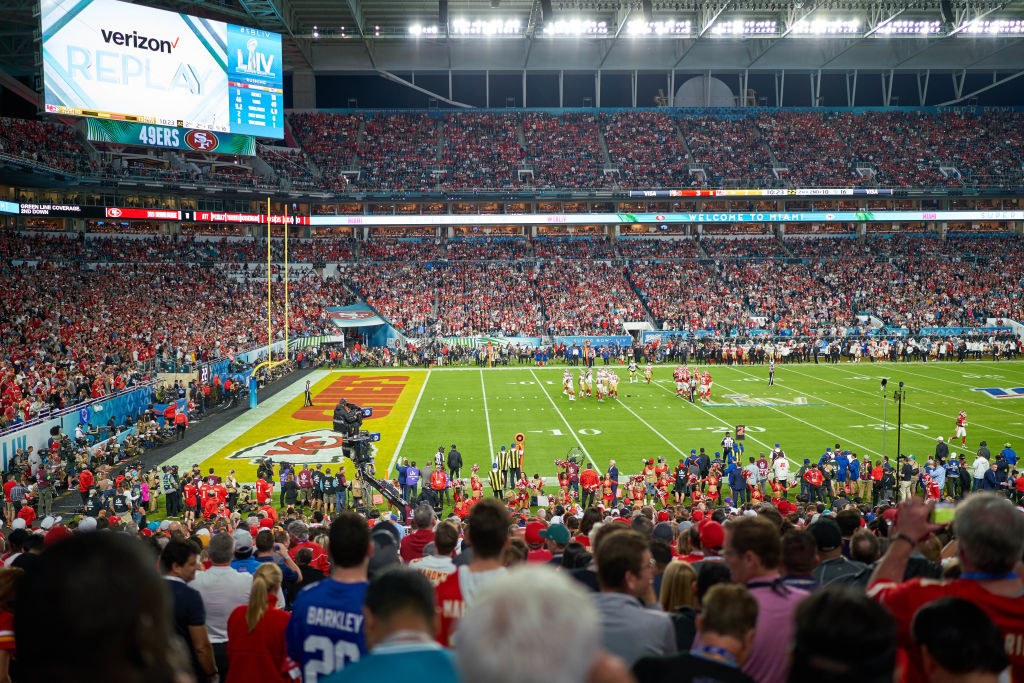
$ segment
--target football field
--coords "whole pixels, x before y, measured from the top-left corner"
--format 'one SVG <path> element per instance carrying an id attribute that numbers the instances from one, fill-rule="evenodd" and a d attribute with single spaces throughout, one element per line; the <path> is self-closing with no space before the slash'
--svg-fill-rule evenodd
<path id="1" fill-rule="evenodd" d="M 513 366 L 508 368 L 376 369 L 368 368 L 312 373 L 314 408 L 303 407 L 304 378 L 176 456 L 170 462 L 188 468 L 195 462 L 222 472 L 234 467 L 241 481 L 254 481 L 257 458 L 269 456 L 278 461 L 352 467 L 341 455 L 340 439 L 330 432 L 331 409 L 340 397 L 375 410 L 363 428 L 381 434 L 376 453 L 377 472 L 392 472 L 396 458 L 408 458 L 423 466 L 442 445 L 446 452 L 454 443 L 464 458 L 463 476 L 468 478 L 472 463 L 488 469 L 492 453 L 522 432 L 525 436 L 525 473 L 555 476 L 555 461 L 577 446 L 602 473 L 613 458 L 624 475 L 638 473 L 642 459 L 663 456 L 671 465 L 693 449 L 719 450 L 724 432 L 745 426 L 745 457 L 780 444 L 794 464 L 810 458 L 816 461 L 825 448 L 836 444 L 859 455 L 896 457 L 898 407 L 891 394 L 901 380 L 905 385 L 899 452 L 915 455 L 920 462 L 933 453 L 937 436 L 952 437 L 957 412 L 967 412 L 967 449 L 951 443 L 951 451 L 973 454 L 984 439 L 994 454 L 1007 442 L 1024 449 L 1024 362 L 1005 362 L 793 364 L 777 366 L 774 386 L 767 386 L 767 366 L 710 366 L 713 387 L 710 401 L 692 403 L 674 396 L 673 366 L 655 366 L 653 383 L 630 383 L 626 367 L 614 366 L 620 378 L 618 399 L 579 398 L 572 402 L 562 393 L 562 367 Z M 884 394 L 880 387 L 881 378 L 889 378 Z"/>

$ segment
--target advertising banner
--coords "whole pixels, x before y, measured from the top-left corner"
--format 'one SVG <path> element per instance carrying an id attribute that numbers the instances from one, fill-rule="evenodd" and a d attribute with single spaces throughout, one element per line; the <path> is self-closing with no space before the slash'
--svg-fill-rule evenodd
<path id="1" fill-rule="evenodd" d="M 140 145 L 182 150 L 249 156 L 255 155 L 255 138 L 249 135 L 239 135 L 230 133 L 183 129 L 152 124 L 140 124 L 127 121 L 103 119 L 87 119 L 87 138 L 92 141 L 114 143 L 128 145 Z"/>

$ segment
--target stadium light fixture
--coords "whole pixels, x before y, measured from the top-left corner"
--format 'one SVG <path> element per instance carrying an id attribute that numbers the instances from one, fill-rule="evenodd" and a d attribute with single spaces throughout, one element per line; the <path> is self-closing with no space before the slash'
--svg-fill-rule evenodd
<path id="1" fill-rule="evenodd" d="M 777 34 L 777 22 L 774 20 L 754 20 L 734 19 L 715 23 L 710 30 L 712 36 L 766 35 Z"/>
<path id="2" fill-rule="evenodd" d="M 824 19 L 800 20 L 794 23 L 791 33 L 795 35 L 847 35 L 859 33 L 860 25 L 859 19 Z"/>
<path id="3" fill-rule="evenodd" d="M 963 24 L 962 32 L 973 35 L 981 35 L 985 34 L 994 35 L 1014 35 L 1024 34 L 1024 20 L 1018 19 L 997 19 L 993 20 L 976 20 Z"/>
<path id="4" fill-rule="evenodd" d="M 413 36 L 434 36 L 438 35 L 439 31 L 438 27 L 435 25 L 426 26 L 415 24 L 409 27 L 409 34 Z"/>
<path id="5" fill-rule="evenodd" d="M 879 25 L 875 34 L 884 35 L 930 35 L 939 33 L 941 30 L 941 20 L 895 20 Z"/>
<path id="6" fill-rule="evenodd" d="M 488 20 L 484 19 L 470 20 L 459 18 L 452 21 L 451 33 L 455 35 L 473 36 L 478 35 L 488 36 L 505 35 L 516 35 L 520 34 L 522 27 L 521 21 L 517 19 L 496 19 Z"/>
<path id="7" fill-rule="evenodd" d="M 544 34 L 551 36 L 573 36 L 596 35 L 606 35 L 609 33 L 607 22 L 583 19 L 573 19 L 569 20 L 561 20 L 549 22 L 544 29 Z"/>
<path id="8" fill-rule="evenodd" d="M 692 28 L 691 20 L 674 20 L 648 21 L 641 19 L 636 19 L 628 22 L 626 28 L 627 35 L 639 36 L 646 35 L 690 35 Z"/>

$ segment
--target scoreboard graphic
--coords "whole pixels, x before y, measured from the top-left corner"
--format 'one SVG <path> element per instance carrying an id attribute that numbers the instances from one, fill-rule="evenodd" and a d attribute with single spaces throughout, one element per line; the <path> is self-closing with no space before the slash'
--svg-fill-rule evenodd
<path id="1" fill-rule="evenodd" d="M 111 0 L 40 0 L 46 112 L 171 127 L 274 138 L 283 138 L 283 70 L 280 34 Z"/>

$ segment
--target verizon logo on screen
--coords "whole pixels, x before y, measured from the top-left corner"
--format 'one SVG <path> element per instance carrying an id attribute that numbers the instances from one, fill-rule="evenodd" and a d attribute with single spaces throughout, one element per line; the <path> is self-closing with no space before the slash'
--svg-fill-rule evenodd
<path id="1" fill-rule="evenodd" d="M 175 38 L 174 42 L 141 35 L 136 30 L 129 34 L 101 29 L 101 34 L 105 43 L 162 53 L 170 54 L 180 41 L 180 36 Z"/>

